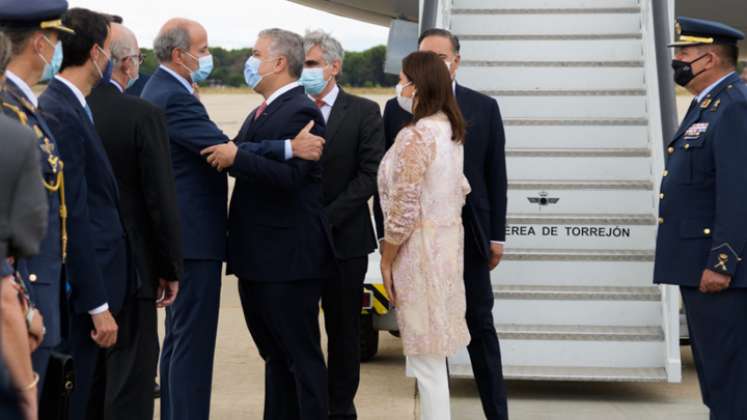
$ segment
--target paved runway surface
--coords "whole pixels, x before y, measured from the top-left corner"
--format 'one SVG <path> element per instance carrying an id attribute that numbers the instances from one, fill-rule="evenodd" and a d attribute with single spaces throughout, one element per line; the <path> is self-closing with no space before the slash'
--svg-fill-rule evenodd
<path id="1" fill-rule="evenodd" d="M 694 369 L 689 349 L 683 347 L 683 384 L 516 382 L 509 382 L 509 407 L 512 420 L 707 420 L 707 412 L 701 403 Z M 246 328 L 238 297 L 235 277 L 224 277 L 213 389 L 211 418 L 215 420 L 261 419 L 263 399 L 263 365 Z M 414 420 L 418 418 L 416 387 L 414 380 L 404 377 L 404 360 L 399 340 L 382 332 L 380 351 L 375 360 L 363 365 L 357 403 L 360 420 Z M 245 116 L 262 101 L 255 95 L 236 95 L 206 94 L 203 99 L 211 115 L 230 137 L 236 134 Z M 475 420 L 483 418 L 476 389 L 471 380 L 454 380 L 451 385 L 452 393 L 452 419 L 457 420 Z M 683 97 L 678 100 L 679 107 L 686 109 L 690 99 Z M 377 95 L 370 97 L 383 105 L 388 96 Z M 155 419 L 159 419 L 157 407 Z"/>

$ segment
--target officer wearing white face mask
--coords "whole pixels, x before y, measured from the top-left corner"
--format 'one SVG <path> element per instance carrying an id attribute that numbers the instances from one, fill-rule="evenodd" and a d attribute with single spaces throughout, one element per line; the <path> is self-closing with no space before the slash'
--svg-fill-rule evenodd
<path id="1" fill-rule="evenodd" d="M 63 165 L 55 139 L 43 115 L 38 109 L 38 99 L 31 87 L 42 81 L 50 81 L 59 70 L 63 56 L 60 35 L 74 32 L 60 22 L 60 17 L 67 9 L 67 1 L 50 0 L 37 2 L 14 1 L 4 2 L 0 15 L 0 30 L 10 39 L 13 46 L 11 59 L 7 69 L 5 87 L 0 94 L 2 112 L 30 128 L 35 134 L 40 152 L 40 160 L 49 209 L 47 231 L 37 256 L 19 261 L 16 268 L 28 283 L 32 299 L 39 310 L 30 319 L 41 326 L 39 314 L 43 315 L 47 334 L 36 337 L 41 345 L 33 354 L 33 366 L 39 377 L 37 389 L 42 390 L 51 352 L 61 341 L 61 319 L 60 296 L 62 292 L 61 274 L 67 246 L 66 214 L 63 185 Z"/>

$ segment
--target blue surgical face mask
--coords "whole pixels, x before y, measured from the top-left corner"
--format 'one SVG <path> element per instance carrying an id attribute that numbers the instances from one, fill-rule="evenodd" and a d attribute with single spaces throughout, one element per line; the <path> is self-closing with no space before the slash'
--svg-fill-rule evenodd
<path id="1" fill-rule="evenodd" d="M 190 70 L 191 73 L 191 78 L 193 83 L 199 83 L 205 81 L 210 75 L 214 67 L 213 58 L 211 54 L 206 55 L 198 58 L 191 55 L 191 54 L 184 52 L 188 55 L 194 59 L 198 62 L 198 68 L 195 70 Z M 184 67 L 189 70 L 185 65 Z"/>
<path id="2" fill-rule="evenodd" d="M 42 54 L 38 54 L 40 58 L 44 61 L 45 65 L 41 78 L 41 81 L 49 81 L 58 73 L 62 63 L 63 59 L 63 54 L 62 45 L 59 40 L 54 46 L 48 38 L 44 37 L 45 41 L 54 48 L 54 52 L 52 57 L 49 63 Z"/>
<path id="3" fill-rule="evenodd" d="M 324 67 L 317 67 L 313 68 L 304 68 L 301 76 L 298 82 L 303 85 L 307 94 L 313 96 L 319 95 L 327 86 L 332 77 L 326 80 L 324 78 Z"/>
<path id="4" fill-rule="evenodd" d="M 245 81 L 248 86 L 256 90 L 256 88 L 260 83 L 266 75 L 261 75 L 259 69 L 263 61 L 259 59 L 254 56 L 250 56 L 247 60 L 245 64 L 244 73 Z"/>
<path id="5" fill-rule="evenodd" d="M 100 76 L 100 79 L 96 86 L 103 84 L 108 83 L 111 79 L 113 68 L 113 66 L 111 58 L 101 47 L 97 45 L 97 47 L 102 54 L 107 57 L 107 63 L 103 71 L 96 62 L 95 59 L 93 62 Z"/>
<path id="6" fill-rule="evenodd" d="M 126 88 L 127 89 L 131 88 L 137 81 L 139 78 L 139 73 L 136 73 L 134 78 L 130 78 L 128 74 L 128 80 Z"/>

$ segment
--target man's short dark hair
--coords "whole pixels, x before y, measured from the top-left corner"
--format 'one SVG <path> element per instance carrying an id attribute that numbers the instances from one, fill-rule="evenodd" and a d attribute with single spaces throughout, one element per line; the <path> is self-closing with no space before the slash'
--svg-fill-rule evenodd
<path id="1" fill-rule="evenodd" d="M 424 39 L 432 36 L 436 36 L 443 37 L 449 39 L 452 45 L 452 49 L 455 54 L 458 54 L 460 51 L 460 42 L 458 37 L 447 30 L 439 28 L 433 28 L 425 31 L 421 34 L 418 40 L 418 45 L 420 45 Z"/>
<path id="2" fill-rule="evenodd" d="M 103 48 L 106 39 L 109 31 L 109 21 L 106 16 L 83 8 L 72 8 L 61 18 L 64 25 L 74 30 L 76 34 L 63 33 L 61 37 L 63 50 L 63 61 L 61 66 L 61 70 L 71 67 L 76 67 L 84 65 L 89 59 L 91 49 L 94 45 L 98 45 Z"/>
<path id="3" fill-rule="evenodd" d="M 739 56 L 739 50 L 737 45 L 724 44 L 726 45 L 719 45 L 718 53 L 727 64 L 732 67 L 736 68 L 738 64 Z"/>

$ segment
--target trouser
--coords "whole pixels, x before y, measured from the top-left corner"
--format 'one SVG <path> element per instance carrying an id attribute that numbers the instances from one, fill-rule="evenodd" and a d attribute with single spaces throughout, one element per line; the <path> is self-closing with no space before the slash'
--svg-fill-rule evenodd
<path id="1" fill-rule="evenodd" d="M 747 354 L 747 289 L 728 289 L 720 293 L 706 294 L 700 292 L 697 288 L 680 286 L 687 318 L 692 349 L 704 404 L 710 409 L 712 420 L 747 420 Z"/>
<path id="2" fill-rule="evenodd" d="M 176 300 L 166 311 L 166 331 L 162 350 L 160 370 L 161 402 L 161 420 L 205 420 L 209 418 L 214 356 L 219 310 L 222 262 L 213 260 L 188 260 L 184 262 L 184 278 L 180 280 L 180 289 Z M 148 388 L 153 391 L 152 383 Z"/>
<path id="3" fill-rule="evenodd" d="M 466 319 L 471 338 L 468 349 L 474 376 L 480 396 L 484 413 L 488 420 L 508 420 L 507 396 L 505 384 L 503 379 L 500 347 L 493 319 L 494 296 L 491 283 L 488 262 L 479 252 L 474 242 L 474 238 L 467 236 L 465 242 L 464 275 L 466 299 Z"/>
<path id="4" fill-rule="evenodd" d="M 338 262 L 338 270 L 336 274 L 326 279 L 323 286 L 322 305 L 328 342 L 329 404 L 329 419 L 357 419 L 354 399 L 359 385 L 360 373 L 360 322 L 363 285 L 368 264 L 368 257 L 362 257 Z"/>
<path id="5" fill-rule="evenodd" d="M 414 375 L 417 381 L 418 390 L 420 398 L 421 420 L 450 420 L 450 401 L 447 366 L 445 357 L 441 356 L 425 355 L 419 355 L 417 356 L 407 356 L 406 361 L 408 371 Z"/>
<path id="6" fill-rule="evenodd" d="M 256 282 L 239 279 L 239 291 L 246 322 L 253 339 L 265 364 L 265 395 L 264 420 L 326 420 L 328 416 L 328 401 L 327 374 L 321 348 L 318 316 L 321 291 L 321 279 L 307 279 L 290 282 Z"/>
<path id="7" fill-rule="evenodd" d="M 153 419 L 154 409 L 153 384 L 157 369 L 158 355 L 157 308 L 155 300 L 132 296 L 117 316 L 119 330 L 118 337 L 118 344 L 108 352 L 106 363 L 107 376 L 106 381 L 106 397 L 105 420 Z"/>

